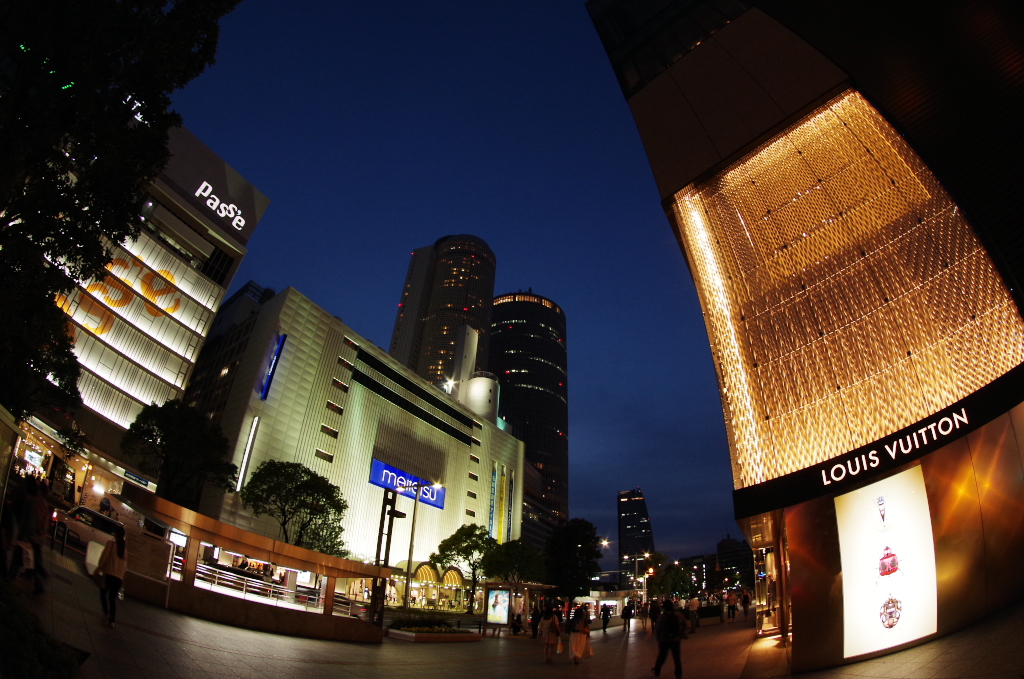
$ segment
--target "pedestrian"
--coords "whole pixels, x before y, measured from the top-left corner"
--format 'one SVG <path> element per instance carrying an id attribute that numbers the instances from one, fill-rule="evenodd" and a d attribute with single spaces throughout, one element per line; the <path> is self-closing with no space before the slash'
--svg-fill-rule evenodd
<path id="1" fill-rule="evenodd" d="M 520 613 L 516 613 L 512 621 L 511 626 L 512 633 L 516 635 L 520 634 L 524 628 L 522 619 L 522 615 Z"/>
<path id="2" fill-rule="evenodd" d="M 648 634 L 648 638 L 653 635 L 657 621 L 661 611 L 659 601 L 655 600 L 650 602 L 648 614 L 650 620 L 651 626 Z"/>
<path id="3" fill-rule="evenodd" d="M 647 622 L 649 614 L 649 602 L 644 602 L 640 607 L 639 613 L 639 617 L 642 629 L 645 630 L 647 629 Z"/>
<path id="4" fill-rule="evenodd" d="M 668 653 L 671 652 L 673 658 L 675 671 L 674 676 L 678 679 L 682 678 L 682 667 L 680 649 L 680 641 L 687 638 L 682 614 L 675 609 L 672 600 L 663 601 L 664 609 L 659 615 L 655 628 L 655 634 L 659 647 L 656 663 L 652 670 L 653 676 L 660 676 L 661 669 L 667 658 Z"/>
<path id="5" fill-rule="evenodd" d="M 542 614 L 538 605 L 535 605 L 531 614 L 530 621 L 533 639 L 538 639 L 538 629 Z"/>
<path id="6" fill-rule="evenodd" d="M 44 536 L 48 533 L 50 511 L 39 482 L 35 477 L 29 476 L 23 482 L 24 496 L 17 515 L 17 544 L 8 577 L 14 580 L 24 564 L 26 573 L 30 573 L 34 584 L 33 593 L 37 595 L 44 595 L 43 578 L 48 575 L 43 564 L 41 547 Z M 27 566 L 31 561 L 31 567 Z"/>
<path id="7" fill-rule="evenodd" d="M 686 603 L 686 606 L 690 620 L 690 633 L 696 632 L 696 628 L 700 626 L 700 620 L 699 611 L 701 604 L 700 600 L 696 594 Z"/>
<path id="8" fill-rule="evenodd" d="M 748 589 L 744 588 L 742 596 L 742 603 L 744 615 L 744 621 L 748 620 L 748 613 L 751 602 L 750 594 Z"/>
<path id="9" fill-rule="evenodd" d="M 609 623 L 611 615 L 611 609 L 607 604 L 603 604 L 601 608 L 600 615 L 602 622 L 602 631 L 606 633 Z"/>
<path id="10" fill-rule="evenodd" d="M 127 567 L 127 551 L 124 527 L 118 527 L 114 540 L 107 543 L 101 557 L 95 573 L 102 575 L 102 587 L 100 593 L 102 607 L 104 615 L 104 626 L 114 628 L 117 601 Z"/>
<path id="11" fill-rule="evenodd" d="M 633 619 L 635 612 L 633 603 L 630 600 L 624 607 L 621 615 L 625 632 L 627 634 L 629 633 L 631 620 Z"/>
<path id="12" fill-rule="evenodd" d="M 593 651 L 590 642 L 590 620 L 589 613 L 586 607 L 582 605 L 575 610 L 572 621 L 573 625 L 570 632 L 570 647 L 575 664 L 579 664 L 581 660 L 589 657 L 593 655 Z"/>
<path id="13" fill-rule="evenodd" d="M 555 615 L 553 608 L 550 605 L 545 608 L 538 625 L 538 633 L 544 649 L 545 664 L 551 664 L 557 647 L 560 643 L 561 637 L 561 625 L 558 616 Z"/>
<path id="14" fill-rule="evenodd" d="M 725 598 L 727 607 L 727 622 L 730 624 L 735 623 L 735 621 L 737 610 L 738 599 L 735 590 L 729 590 Z"/>

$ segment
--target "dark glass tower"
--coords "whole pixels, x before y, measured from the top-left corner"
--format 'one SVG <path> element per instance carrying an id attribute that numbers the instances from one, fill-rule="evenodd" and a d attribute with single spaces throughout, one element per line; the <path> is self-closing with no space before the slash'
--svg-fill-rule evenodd
<path id="1" fill-rule="evenodd" d="M 497 375 L 501 388 L 499 414 L 512 428 L 512 433 L 525 443 L 525 463 L 540 472 L 538 488 L 524 488 L 523 536 L 535 544 L 542 544 L 554 524 L 564 522 L 568 515 L 568 397 L 566 326 L 564 311 L 552 301 L 536 294 L 518 292 L 494 298 L 491 331 L 490 371 Z"/>
<path id="2" fill-rule="evenodd" d="M 457 332 L 460 327 L 468 326 L 479 333 L 476 370 L 487 370 L 488 344 L 496 259 L 486 242 L 472 235 L 454 235 L 441 238 L 432 245 L 414 250 L 400 301 L 389 352 L 397 360 L 438 386 L 453 377 Z"/>
<path id="3" fill-rule="evenodd" d="M 621 568 L 621 583 L 626 584 L 631 576 L 636 576 L 636 557 L 651 553 L 654 549 L 653 535 L 648 511 L 642 490 L 638 488 L 618 492 L 617 510 L 618 516 L 618 531 L 619 561 Z"/>

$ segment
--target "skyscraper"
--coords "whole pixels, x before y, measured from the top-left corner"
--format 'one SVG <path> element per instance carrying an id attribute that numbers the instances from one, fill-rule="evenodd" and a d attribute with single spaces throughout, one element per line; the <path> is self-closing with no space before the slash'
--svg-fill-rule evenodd
<path id="1" fill-rule="evenodd" d="M 554 525 L 565 521 L 568 515 L 568 395 L 566 321 L 564 311 L 553 301 L 531 292 L 506 294 L 494 298 L 492 315 L 490 367 L 502 386 L 498 415 L 510 425 L 514 434 L 525 443 L 525 463 L 539 471 L 539 486 L 532 489 L 528 477 L 524 495 L 524 536 L 535 544 L 542 546 Z"/>
<path id="2" fill-rule="evenodd" d="M 1024 264 L 1018 167 L 1024 143 L 1016 118 L 1024 102 L 1020 47 L 1024 42 L 1024 7 L 1009 0 L 975 3 L 821 3 L 804 0 L 593 0 L 587 4 L 644 142 L 661 198 L 695 281 L 717 370 L 733 473 L 735 514 L 756 555 L 759 597 L 771 596 L 780 613 L 770 621 L 787 637 L 790 611 L 802 621 L 792 647 L 793 672 L 847 663 L 954 631 L 1024 596 L 1018 565 L 1024 557 L 1024 522 L 1004 520 L 1024 511 L 1024 343 Z"/>
<path id="3" fill-rule="evenodd" d="M 466 325 L 479 334 L 475 370 L 486 370 L 496 258 L 490 248 L 483 240 L 471 235 L 454 235 L 441 238 L 433 244 L 413 251 L 407 277 L 400 300 L 389 353 L 401 363 L 439 387 L 453 378 L 458 330 Z"/>
<path id="4" fill-rule="evenodd" d="M 624 585 L 628 583 L 630 578 L 638 574 L 638 567 L 643 569 L 644 555 L 654 551 L 653 534 L 646 502 L 641 487 L 629 490 L 619 491 L 617 500 L 619 562 L 621 569 L 621 577 L 620 582 Z"/>

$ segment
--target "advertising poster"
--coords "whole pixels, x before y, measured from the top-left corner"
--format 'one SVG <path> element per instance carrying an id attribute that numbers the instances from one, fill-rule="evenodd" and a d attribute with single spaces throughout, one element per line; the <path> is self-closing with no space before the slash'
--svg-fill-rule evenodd
<path id="1" fill-rule="evenodd" d="M 844 657 L 849 658 L 899 645 L 936 632 L 937 626 L 936 567 L 929 507 L 921 467 L 914 468 L 856 491 L 835 498 L 843 575 L 844 621 Z"/>
<path id="2" fill-rule="evenodd" d="M 488 591 L 487 596 L 487 624 L 507 625 L 509 621 L 509 612 L 510 590 L 500 589 L 493 589 Z"/>

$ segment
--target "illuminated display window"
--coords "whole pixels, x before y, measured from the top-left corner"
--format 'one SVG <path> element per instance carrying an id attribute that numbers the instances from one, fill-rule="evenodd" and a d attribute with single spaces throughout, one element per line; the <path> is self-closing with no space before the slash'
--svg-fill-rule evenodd
<path id="1" fill-rule="evenodd" d="M 975 391 L 1024 361 L 1024 326 L 1006 286 L 973 231 L 941 185 L 898 133 L 857 92 L 847 91 L 704 184 L 685 188 L 674 197 L 675 217 L 702 303 L 725 408 L 735 488 L 743 488 L 796 471 L 876 440 L 920 420 Z"/>

